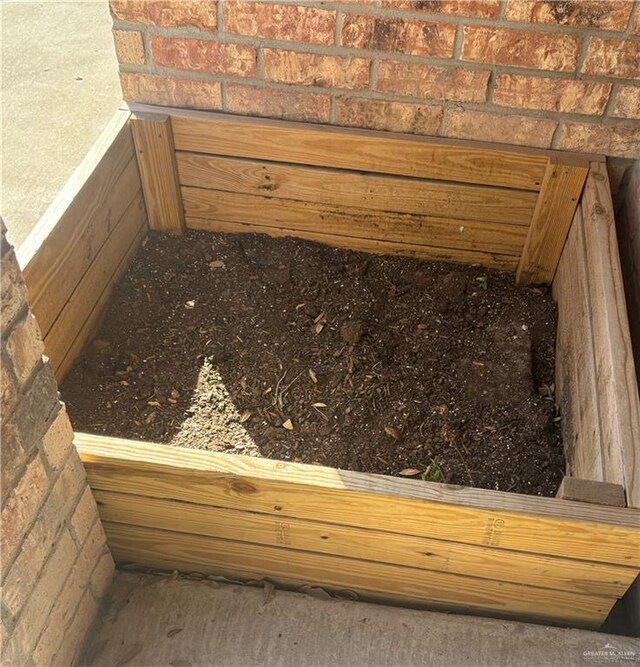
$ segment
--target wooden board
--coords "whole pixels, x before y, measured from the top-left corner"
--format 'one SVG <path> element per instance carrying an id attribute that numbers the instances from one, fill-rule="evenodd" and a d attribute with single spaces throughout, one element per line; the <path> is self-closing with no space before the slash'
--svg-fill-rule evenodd
<path id="1" fill-rule="evenodd" d="M 587 166 L 564 165 L 550 162 L 546 171 L 518 268 L 516 278 L 518 283 L 551 283 L 553 279 L 582 190 L 588 170 Z"/>
<path id="2" fill-rule="evenodd" d="M 388 174 L 536 191 L 540 189 L 549 154 L 528 152 L 465 141 L 456 141 L 299 123 L 224 115 L 205 112 L 190 112 L 170 110 L 175 146 L 178 151 L 184 151 Z"/>
<path id="3" fill-rule="evenodd" d="M 569 500 L 622 507 L 626 506 L 625 490 L 623 486 L 599 481 L 595 481 L 565 476 L 562 481 L 557 493 L 557 497 Z"/>
<path id="4" fill-rule="evenodd" d="M 150 229 L 181 235 L 184 230 L 184 216 L 178 183 L 174 146 L 170 119 L 165 115 L 150 115 L 138 114 L 132 118 L 131 124 L 147 210 Z"/>
<path id="5" fill-rule="evenodd" d="M 327 205 L 332 209 L 367 209 L 381 215 L 388 212 L 409 213 L 458 220 L 457 227 L 469 220 L 528 226 L 532 218 L 537 199 L 536 193 L 503 188 L 462 185 L 446 182 L 383 176 L 332 169 L 325 169 L 179 152 L 177 156 L 178 173 L 181 185 L 289 200 L 294 200 Z M 393 221 L 388 226 L 393 230 Z"/>
<path id="6" fill-rule="evenodd" d="M 305 551 L 315 552 L 399 565 L 438 572 L 443 572 L 594 595 L 621 596 L 635 579 L 637 569 L 599 563 L 597 567 L 584 561 L 548 557 L 387 532 L 299 519 L 289 519 L 268 515 L 163 499 L 97 490 L 94 493 L 102 521 L 152 528 Z"/>
<path id="7" fill-rule="evenodd" d="M 325 522 L 532 553 L 581 559 L 637 567 L 640 563 L 640 511 L 627 508 L 615 508 L 464 487 L 456 487 L 256 458 L 212 453 L 77 433 L 76 440 L 92 488 L 182 501 Z"/>

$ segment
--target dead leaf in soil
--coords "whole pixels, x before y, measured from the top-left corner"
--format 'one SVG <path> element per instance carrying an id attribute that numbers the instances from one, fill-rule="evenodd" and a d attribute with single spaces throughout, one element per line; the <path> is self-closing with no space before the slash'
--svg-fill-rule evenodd
<path id="1" fill-rule="evenodd" d="M 323 329 L 325 325 L 321 322 L 316 324 L 315 325 L 314 329 L 316 334 L 319 334 Z"/>
<path id="2" fill-rule="evenodd" d="M 292 421 L 289 419 L 287 419 L 282 425 L 284 429 L 292 431 L 294 428 Z"/>
<path id="3" fill-rule="evenodd" d="M 317 408 L 326 408 L 328 407 L 327 404 L 321 402 L 317 402 L 317 403 L 312 404 L 312 407 Z"/>
<path id="4" fill-rule="evenodd" d="M 397 441 L 401 441 L 401 436 L 398 430 L 391 426 L 385 426 L 384 430 L 386 434 L 390 436 L 392 438 Z"/>
<path id="5" fill-rule="evenodd" d="M 418 469 L 414 468 L 405 468 L 398 473 L 399 475 L 407 477 L 415 476 L 421 473 L 422 471 Z"/>
<path id="6" fill-rule="evenodd" d="M 315 372 L 313 370 L 309 369 L 309 374 L 310 378 L 314 384 L 317 384 L 318 382 L 317 376 Z"/>
<path id="7" fill-rule="evenodd" d="M 247 422 L 251 416 L 252 413 L 249 411 L 244 411 L 241 415 L 239 420 L 241 424 Z"/>
<path id="8" fill-rule="evenodd" d="M 178 634 L 183 631 L 183 628 L 174 628 L 170 630 L 169 630 L 166 635 L 169 639 L 170 638 Z"/>
<path id="9" fill-rule="evenodd" d="M 209 268 L 214 269 L 224 269 L 225 265 L 224 261 L 220 260 L 214 260 L 209 263 Z"/>
<path id="10" fill-rule="evenodd" d="M 308 596 L 321 600 L 331 600 L 332 596 L 324 589 L 320 587 L 315 587 L 308 585 L 304 585 L 298 589 L 298 591 Z"/>
<path id="11" fill-rule="evenodd" d="M 149 406 L 156 407 L 161 407 L 161 405 L 159 401 L 155 400 L 150 400 L 152 401 L 147 401 L 147 403 Z"/>
<path id="12" fill-rule="evenodd" d="M 195 306 L 195 300 L 190 300 L 185 303 L 185 308 L 189 309 L 193 309 Z"/>
<path id="13" fill-rule="evenodd" d="M 326 322 L 326 316 L 324 312 L 321 312 L 314 320 L 314 324 L 318 324 L 321 323 Z"/>

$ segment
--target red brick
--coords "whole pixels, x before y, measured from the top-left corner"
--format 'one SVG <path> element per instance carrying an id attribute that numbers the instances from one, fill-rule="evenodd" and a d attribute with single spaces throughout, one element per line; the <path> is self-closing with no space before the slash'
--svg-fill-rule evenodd
<path id="1" fill-rule="evenodd" d="M 638 158 L 640 143 L 640 123 L 630 126 L 569 122 L 565 122 L 556 141 L 554 148 L 573 151 L 594 152 L 612 156 Z"/>
<path id="2" fill-rule="evenodd" d="M 7 326 L 14 318 L 26 302 L 26 292 L 24 282 L 14 252 L 10 251 L 2 257 L 0 269 L 0 278 L 1 292 L 0 297 L 1 329 L 4 331 Z"/>
<path id="3" fill-rule="evenodd" d="M 266 48 L 264 52 L 264 78 L 268 80 L 292 84 L 348 89 L 359 89 L 368 87 L 370 63 L 367 59 L 306 53 Z"/>
<path id="4" fill-rule="evenodd" d="M 586 58 L 582 68 L 582 72 L 588 74 L 633 79 L 638 79 L 640 75 L 640 41 L 636 41 L 616 39 L 604 39 L 596 37 L 591 37 L 589 44 Z"/>
<path id="5" fill-rule="evenodd" d="M 539 109 L 570 113 L 595 114 L 599 115 L 604 112 L 612 86 L 607 83 L 598 83 L 576 80 L 556 79 L 507 74 L 501 74 L 496 77 L 496 84 L 493 95 L 493 101 L 498 105 L 531 109 Z"/>
<path id="6" fill-rule="evenodd" d="M 193 26 L 206 30 L 215 30 L 217 26 L 216 3 L 212 0 L 110 0 L 111 13 L 114 19 L 147 24 L 163 27 Z"/>
<path id="7" fill-rule="evenodd" d="M 446 58 L 453 57 L 456 28 L 453 24 L 413 20 L 348 14 L 344 17 L 341 35 L 342 46 L 353 48 Z"/>
<path id="8" fill-rule="evenodd" d="M 6 343 L 7 351 L 12 363 L 17 378 L 20 383 L 24 382 L 30 375 L 37 362 L 41 359 L 44 349 L 38 325 L 34 316 L 30 312 L 25 319 L 16 326 L 9 336 Z"/>
<path id="9" fill-rule="evenodd" d="M 551 2 L 543 0 L 509 0 L 506 8 L 505 19 L 511 21 L 548 24 L 565 25 L 616 31 L 622 31 L 626 28 L 633 5 L 629 0 L 581 0 L 577 2 Z"/>
<path id="10" fill-rule="evenodd" d="M 329 122 L 331 103 L 329 95 L 317 93 L 302 93 L 279 88 L 273 89 L 229 83 L 227 87 L 226 102 L 226 110 L 235 113 L 314 122 Z"/>
<path id="11" fill-rule="evenodd" d="M 133 102 L 203 109 L 219 109 L 221 105 L 221 90 L 219 82 L 212 82 L 179 78 L 167 76 L 159 76 L 124 72 L 119 75 L 124 99 L 129 102 Z"/>
<path id="12" fill-rule="evenodd" d="M 256 70 L 256 49 L 250 46 L 192 39 L 152 36 L 151 46 L 154 63 L 167 68 L 229 75 L 234 76 L 255 76 Z"/>
<path id="13" fill-rule="evenodd" d="M 120 63 L 137 65 L 144 64 L 145 60 L 144 47 L 141 33 L 136 31 L 113 30 L 115 49 L 117 58 Z"/>
<path id="14" fill-rule="evenodd" d="M 349 126 L 379 130 L 428 135 L 437 135 L 442 113 L 442 107 L 389 101 L 355 98 L 337 98 L 336 103 L 336 125 Z"/>
<path id="15" fill-rule="evenodd" d="M 614 115 L 629 118 L 640 118 L 640 86 L 622 85 L 618 89 L 614 109 Z"/>
<path id="16" fill-rule="evenodd" d="M 518 67 L 526 67 L 536 69 L 560 71 L 575 71 L 579 45 L 578 37 L 555 33 L 544 33 L 522 30 L 511 30 L 482 26 L 464 26 L 463 33 L 462 60 Z"/>
<path id="17" fill-rule="evenodd" d="M 546 148 L 550 147 L 554 131 L 557 125 L 556 121 L 512 115 L 501 115 L 480 111 L 451 109 L 446 112 L 444 127 L 442 134 L 448 137 Z"/>
<path id="18" fill-rule="evenodd" d="M 500 9 L 500 0 L 383 0 L 382 6 L 391 9 L 452 15 L 457 16 L 474 17 L 491 19 L 498 17 Z"/>
<path id="19" fill-rule="evenodd" d="M 335 12 L 317 8 L 282 4 L 269 4 L 232 0 L 227 0 L 224 5 L 225 19 L 225 32 L 276 40 L 287 40 L 313 44 L 333 45 L 336 20 Z"/>
<path id="20" fill-rule="evenodd" d="M 398 95 L 465 102 L 485 102 L 489 71 L 469 70 L 462 68 L 447 68 L 418 63 L 414 63 L 390 61 L 381 61 L 379 65 L 378 78 L 378 90 Z"/>

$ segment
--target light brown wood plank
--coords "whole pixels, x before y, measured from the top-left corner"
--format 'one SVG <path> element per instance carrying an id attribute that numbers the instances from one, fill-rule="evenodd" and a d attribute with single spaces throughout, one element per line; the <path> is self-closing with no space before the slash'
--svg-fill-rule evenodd
<path id="1" fill-rule="evenodd" d="M 518 261 L 517 256 L 493 254 L 470 250 L 441 248 L 433 246 L 386 241 L 333 234 L 318 233 L 312 231 L 230 222 L 194 217 L 186 217 L 186 224 L 188 228 L 214 232 L 237 233 L 263 233 L 275 237 L 294 237 L 358 251 L 382 254 L 391 254 L 430 260 L 471 264 L 479 264 L 502 271 L 514 272 Z"/>
<path id="2" fill-rule="evenodd" d="M 177 156 L 178 171 L 181 185 L 238 193 L 325 204 L 335 208 L 353 208 L 366 209 L 377 213 L 390 212 L 410 213 L 459 220 L 470 220 L 529 226 L 538 196 L 532 192 L 394 177 L 309 167 L 179 152 Z"/>
<path id="3" fill-rule="evenodd" d="M 517 271 L 517 283 L 551 283 L 553 279 L 584 184 L 589 167 L 558 164 L 551 161 L 547 167 L 529 231 Z"/>
<path id="4" fill-rule="evenodd" d="M 133 242 L 119 262 L 111 279 L 93 306 L 92 310 L 75 339 L 71 342 L 67 353 L 55 370 L 56 380 L 61 383 L 81 352 L 83 347 L 91 338 L 99 326 L 102 318 L 106 312 L 113 290 L 122 276 L 125 272 L 143 240 L 147 234 L 146 217 L 145 211 L 145 224 L 139 231 Z"/>
<path id="5" fill-rule="evenodd" d="M 170 109 L 176 150 L 186 151 L 371 172 L 539 191 L 548 158 L 546 154 L 538 154 L 471 142 L 438 139 L 391 133 L 233 116 L 203 112 L 184 112 Z"/>
<path id="6" fill-rule="evenodd" d="M 558 268 L 553 287 L 559 310 L 556 350 L 556 398 L 561 411 L 563 440 L 567 462 L 567 474 L 587 480 L 604 481 L 599 411 L 590 300 L 587 283 L 587 273 L 582 212 L 578 207 Z"/>
<path id="7" fill-rule="evenodd" d="M 600 163 L 591 165 L 582 200 L 588 286 L 591 302 L 591 314 L 593 325 L 595 359 L 602 442 L 603 467 L 606 481 L 624 485 L 626 492 L 628 505 L 640 508 L 640 405 L 623 288 L 614 217 L 606 167 Z"/>
<path id="8" fill-rule="evenodd" d="M 141 187 L 130 130 L 126 123 L 128 117 L 117 116 L 111 122 L 18 252 L 29 294 L 31 308 L 38 320 L 42 333 L 46 335 L 58 315 L 104 243 Z"/>
<path id="9" fill-rule="evenodd" d="M 55 370 L 59 367 L 94 309 L 105 289 L 109 285 L 123 258 L 132 246 L 134 240 L 145 226 L 146 222 L 145 210 L 141 192 L 139 192 L 127 209 L 109 237 L 99 251 L 44 339 L 45 351 Z"/>
<path id="10" fill-rule="evenodd" d="M 284 519 L 271 515 L 253 513 L 169 500 L 94 490 L 101 519 L 108 522 L 140 526 L 292 549 L 322 553 L 424 569 L 581 593 L 620 597 L 632 583 L 638 573 L 636 569 L 600 563 L 596 565 L 583 561 L 547 557 L 386 532 L 298 519 Z"/>
<path id="11" fill-rule="evenodd" d="M 147 210 L 150 229 L 181 235 L 184 230 L 184 215 L 179 188 L 171 123 L 167 115 L 140 115 L 133 116 L 131 124 Z"/>
<path id="12" fill-rule="evenodd" d="M 595 561 L 637 567 L 640 563 L 640 511 L 627 508 L 614 508 L 472 488 L 422 482 L 259 458 L 220 454 L 76 433 L 76 444 L 86 468 L 92 488 L 293 517 L 497 548 Z"/>

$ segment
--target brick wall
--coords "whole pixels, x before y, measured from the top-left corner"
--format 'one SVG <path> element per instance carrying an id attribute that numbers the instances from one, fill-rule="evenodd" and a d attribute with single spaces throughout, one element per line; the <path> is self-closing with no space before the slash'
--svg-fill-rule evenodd
<path id="1" fill-rule="evenodd" d="M 113 566 L 94 500 L 87 485 L 83 467 L 73 446 L 71 425 L 58 396 L 57 386 L 50 365 L 42 355 L 43 346 L 39 328 L 27 305 L 24 282 L 13 250 L 7 243 L 2 223 L 1 288 L 1 445 L 1 494 L 2 500 L 0 550 L 2 580 L 1 625 L 2 665 L 64 666 L 71 664 L 95 615 L 98 604 L 112 576 Z"/>
<path id="2" fill-rule="evenodd" d="M 242 0 L 111 0 L 116 50 L 120 62 L 123 93 L 127 101 L 207 109 L 350 126 L 627 156 L 640 155 L 640 7 L 629 0 L 350 0 L 340 2 L 296 0 L 254 2 Z"/>

